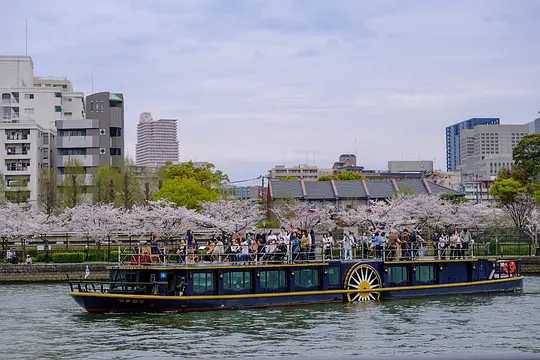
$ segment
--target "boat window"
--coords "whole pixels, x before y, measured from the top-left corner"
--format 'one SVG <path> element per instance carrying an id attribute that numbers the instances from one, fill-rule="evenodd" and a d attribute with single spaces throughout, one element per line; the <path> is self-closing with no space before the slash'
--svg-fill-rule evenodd
<path id="1" fill-rule="evenodd" d="M 418 282 L 432 282 L 434 279 L 434 270 L 433 265 L 418 265 L 416 266 L 415 277 L 415 281 Z"/>
<path id="2" fill-rule="evenodd" d="M 193 275 L 193 293 L 205 293 L 214 291 L 214 274 L 210 272 L 202 272 L 198 273 L 196 271 Z"/>
<path id="3" fill-rule="evenodd" d="M 340 268 L 337 266 L 330 266 L 328 269 L 328 282 L 329 286 L 335 286 L 340 285 Z"/>
<path id="4" fill-rule="evenodd" d="M 286 274 L 284 270 L 270 270 L 266 271 L 259 271 L 260 287 L 263 290 L 272 290 L 281 289 L 286 287 Z"/>
<path id="5" fill-rule="evenodd" d="M 317 288 L 319 285 L 319 273 L 318 269 L 300 269 L 295 271 L 294 281 L 295 287 L 308 288 Z"/>
<path id="6" fill-rule="evenodd" d="M 407 266 L 390 266 L 392 267 L 388 267 L 387 279 L 389 283 L 400 283 L 407 282 L 408 280 L 408 271 Z"/>
<path id="7" fill-rule="evenodd" d="M 223 276 L 223 289 L 226 291 L 233 291 L 250 290 L 252 286 L 251 281 L 251 273 L 248 271 L 236 271 L 234 272 L 225 272 Z"/>

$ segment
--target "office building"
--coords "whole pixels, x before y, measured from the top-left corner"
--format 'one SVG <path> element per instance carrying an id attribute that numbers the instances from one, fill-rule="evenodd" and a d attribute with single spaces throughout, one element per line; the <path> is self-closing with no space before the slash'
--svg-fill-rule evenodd
<path id="1" fill-rule="evenodd" d="M 477 201 L 492 200 L 489 194 L 489 189 L 499 173 L 503 169 L 511 170 L 513 163 L 513 149 L 524 136 L 528 135 L 528 124 L 523 125 L 479 125 L 472 129 L 466 129 L 461 132 L 460 138 L 461 147 L 460 151 L 461 163 L 459 169 L 462 175 L 462 180 L 466 198 Z"/>
<path id="2" fill-rule="evenodd" d="M 537 118 L 537 119 L 527 124 L 529 134 L 540 134 L 540 118 Z"/>
<path id="3" fill-rule="evenodd" d="M 460 135 L 462 130 L 468 129 L 472 129 L 476 126 L 481 125 L 497 125 L 501 122 L 499 118 L 471 118 L 446 128 L 446 147 L 447 167 L 447 171 L 456 171 L 461 163 L 460 154 Z"/>
<path id="4" fill-rule="evenodd" d="M 137 166 L 144 166 L 157 167 L 162 166 L 165 162 L 169 161 L 173 163 L 178 163 L 179 159 L 179 144 L 177 136 L 177 119 L 164 119 L 154 120 L 149 112 L 145 112 L 140 115 L 139 122 L 137 128 L 136 161 Z"/>
<path id="5" fill-rule="evenodd" d="M 74 92 L 70 81 L 64 78 L 42 77 L 34 77 L 34 67 L 31 57 L 25 56 L 0 56 L 0 166 L 0 174 L 3 178 L 5 185 L 5 198 L 18 202 L 26 201 L 34 206 L 38 206 L 39 192 L 39 177 L 41 170 L 54 166 L 55 121 L 84 116 L 83 93 Z"/>

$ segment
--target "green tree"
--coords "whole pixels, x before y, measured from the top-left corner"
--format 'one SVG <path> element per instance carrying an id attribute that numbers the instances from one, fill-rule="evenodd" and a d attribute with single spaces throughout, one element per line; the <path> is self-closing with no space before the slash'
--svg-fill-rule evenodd
<path id="1" fill-rule="evenodd" d="M 1 172 L 0 175 L 0 204 L 4 204 L 6 201 L 5 190 L 6 192 L 5 180 L 4 176 Z"/>
<path id="2" fill-rule="evenodd" d="M 64 168 L 64 177 L 61 186 L 61 190 L 63 197 L 63 201 L 65 206 L 71 208 L 75 207 L 81 203 L 82 195 L 85 191 L 84 186 L 84 181 L 85 171 L 78 160 L 69 159 Z"/>
<path id="3" fill-rule="evenodd" d="M 208 163 L 200 166 L 196 166 L 190 161 L 185 163 L 175 165 L 173 164 L 165 165 L 163 170 L 164 180 L 176 178 L 181 178 L 194 179 L 205 187 L 219 189 L 221 186 L 222 182 L 227 181 L 228 177 L 218 170 L 215 170 L 215 165 Z"/>
<path id="4" fill-rule="evenodd" d="M 117 177 L 117 172 L 115 169 L 108 166 L 102 166 L 97 168 L 94 174 L 93 193 L 93 197 L 94 203 L 99 204 L 109 204 L 114 203 L 116 195 L 115 190 L 115 177 Z"/>
<path id="5" fill-rule="evenodd" d="M 528 219 L 535 206 L 534 201 L 528 192 L 527 187 L 517 180 L 513 178 L 502 178 L 495 181 L 490 190 L 490 192 L 494 197 L 502 208 L 505 210 L 512 220 L 518 230 L 524 232 L 526 228 Z"/>
<path id="6" fill-rule="evenodd" d="M 40 188 L 39 197 L 39 201 L 42 209 L 49 215 L 55 212 L 59 206 L 58 200 L 57 175 L 54 167 L 42 169 L 40 174 L 39 181 Z"/>
<path id="7" fill-rule="evenodd" d="M 139 203 L 143 200 L 143 197 L 141 191 L 140 183 L 128 161 L 126 160 L 123 167 L 119 170 L 117 200 L 117 204 L 118 204 L 125 209 L 130 209 L 134 204 Z"/>
<path id="8" fill-rule="evenodd" d="M 319 177 L 318 181 L 344 180 L 346 181 L 349 180 L 365 180 L 366 178 L 362 173 L 358 172 L 349 171 L 345 171 L 335 175 L 324 175 L 320 177 Z"/>
<path id="9" fill-rule="evenodd" d="M 346 171 L 339 173 L 336 177 L 337 180 L 363 180 L 366 178 L 362 173 L 349 171 Z"/>
<path id="10" fill-rule="evenodd" d="M 540 134 L 531 134 L 523 137 L 513 150 L 513 158 L 516 168 L 522 170 L 527 176 L 529 181 L 538 181 L 540 176 Z"/>
<path id="11" fill-rule="evenodd" d="M 219 191 L 202 185 L 197 179 L 189 178 L 177 177 L 165 180 L 160 190 L 155 195 L 156 199 L 165 199 L 170 201 L 178 206 L 182 206 L 193 209 L 200 209 L 203 202 L 211 201 L 215 201 L 219 199 Z"/>

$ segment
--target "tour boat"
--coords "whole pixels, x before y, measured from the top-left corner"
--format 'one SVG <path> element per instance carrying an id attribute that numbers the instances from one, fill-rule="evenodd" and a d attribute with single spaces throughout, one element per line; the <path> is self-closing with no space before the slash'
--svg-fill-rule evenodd
<path id="1" fill-rule="evenodd" d="M 380 259 L 331 260 L 308 260 L 300 262 L 266 263 L 210 263 L 176 264 L 131 262 L 131 264 L 117 265 L 111 268 L 110 281 L 101 283 L 82 280 L 70 283 L 71 295 L 79 305 L 91 313 L 126 312 L 180 312 L 254 308 L 344 302 L 353 303 L 445 295 L 488 293 L 517 292 L 522 290 L 523 282 L 518 261 L 512 260 L 473 258 L 439 260 L 432 257 L 411 260 L 387 261 Z"/>

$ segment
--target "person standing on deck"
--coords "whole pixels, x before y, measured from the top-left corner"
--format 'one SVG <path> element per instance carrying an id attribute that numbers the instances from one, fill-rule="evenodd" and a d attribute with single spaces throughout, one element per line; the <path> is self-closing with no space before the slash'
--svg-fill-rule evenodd
<path id="1" fill-rule="evenodd" d="M 352 260 L 352 241 L 353 241 L 349 235 L 345 233 L 344 234 L 343 241 L 343 245 L 344 255 L 343 253 L 344 260 Z"/>
<path id="2" fill-rule="evenodd" d="M 470 232 L 466 227 L 461 234 L 462 244 L 462 249 L 461 253 L 462 257 L 465 257 L 469 255 L 469 249 L 471 246 L 473 242 L 472 240 L 472 236 Z"/>
<path id="3" fill-rule="evenodd" d="M 393 229 L 389 232 L 388 238 L 389 246 L 389 255 L 388 260 L 392 260 L 399 259 L 398 257 L 399 237 L 398 233 Z"/>
<path id="4" fill-rule="evenodd" d="M 411 257 L 410 240 L 410 235 L 408 229 L 405 228 L 400 235 L 400 240 L 402 248 L 403 258 L 408 261 Z"/>

